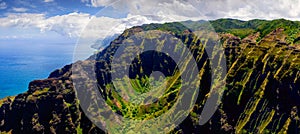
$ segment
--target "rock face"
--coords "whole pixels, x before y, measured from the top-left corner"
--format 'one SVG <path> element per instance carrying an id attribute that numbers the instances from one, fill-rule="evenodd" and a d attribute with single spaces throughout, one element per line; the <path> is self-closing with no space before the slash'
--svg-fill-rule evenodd
<path id="1" fill-rule="evenodd" d="M 256 21 L 252 22 L 239 22 L 250 26 L 255 30 L 251 33 L 243 38 L 231 32 L 218 31 L 219 32 L 220 41 L 224 47 L 227 66 L 226 88 L 219 107 L 211 119 L 204 125 L 199 125 L 199 115 L 203 109 L 204 102 L 209 98 L 209 84 L 210 70 L 208 64 L 208 58 L 202 49 L 205 44 L 195 37 L 192 30 L 188 29 L 179 23 L 157 24 L 153 24 L 134 27 L 125 31 L 117 38 L 105 49 L 97 54 L 92 56 L 85 61 L 82 61 L 72 64 L 87 67 L 94 61 L 97 69 L 97 78 L 101 94 L 112 107 L 115 106 L 115 111 L 124 116 L 131 118 L 144 118 L 144 114 L 136 115 L 121 108 L 128 107 L 124 101 L 113 94 L 109 87 L 110 81 L 109 69 L 111 61 L 111 57 L 122 43 L 129 37 L 144 31 L 151 31 L 151 30 L 168 32 L 184 42 L 190 49 L 198 64 L 199 70 L 205 70 L 201 75 L 200 88 L 200 92 L 195 105 L 187 118 L 177 127 L 169 133 L 198 133 L 202 132 L 215 133 L 300 133 L 300 127 L 299 109 L 300 105 L 300 52 L 297 48 L 297 43 L 293 44 L 289 34 L 290 29 L 283 29 L 288 26 L 282 25 L 277 26 L 267 34 L 261 28 L 267 23 L 261 23 L 264 21 Z M 28 91 L 13 97 L 9 97 L 0 101 L 0 132 L 7 133 L 105 133 L 93 124 L 83 112 L 80 106 L 74 90 L 71 67 L 73 65 L 68 65 L 63 68 L 55 71 L 51 73 L 48 79 L 32 81 L 29 85 Z M 170 76 L 176 68 L 172 68 L 169 70 L 163 70 L 164 66 L 172 67 L 174 65 L 167 56 L 154 53 L 147 53 L 132 63 L 137 70 L 141 69 L 144 71 L 133 71 L 130 79 L 137 79 L 139 83 L 143 77 L 150 75 L 147 71 L 159 70 Z M 174 99 L 166 98 L 166 102 L 163 106 L 171 105 Z M 146 60 L 159 59 L 157 63 L 150 63 Z M 149 117 L 156 117 L 150 113 L 158 113 L 159 111 L 148 112 Z M 235 23 L 237 20 L 226 20 L 226 22 L 233 21 L 229 24 Z M 144 106 L 145 112 L 152 109 Z M 246 28 L 239 24 L 237 28 Z M 217 23 L 212 24 L 222 24 L 223 20 Z M 300 37 L 293 37 L 296 41 Z M 160 62 L 164 64 L 160 68 Z"/>

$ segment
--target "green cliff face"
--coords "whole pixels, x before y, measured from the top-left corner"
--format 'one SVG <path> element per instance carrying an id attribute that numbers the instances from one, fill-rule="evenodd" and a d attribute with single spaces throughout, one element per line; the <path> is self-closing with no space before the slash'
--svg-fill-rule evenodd
<path id="1" fill-rule="evenodd" d="M 300 97 L 300 23 L 286 20 L 275 20 L 271 21 L 259 20 L 243 21 L 228 19 L 221 19 L 210 22 L 217 32 L 221 44 L 225 50 L 224 54 L 217 58 L 226 57 L 226 79 L 220 81 L 226 81 L 226 86 L 221 102 L 212 118 L 205 125 L 199 125 L 200 114 L 206 101 L 209 97 L 211 70 L 208 56 L 203 48 L 213 39 L 199 39 L 194 33 L 201 33 L 201 29 L 207 27 L 208 23 L 188 21 L 180 23 L 152 24 L 134 27 L 125 31 L 104 50 L 84 61 L 79 61 L 72 65 L 81 68 L 90 68 L 95 67 L 98 86 L 101 95 L 113 111 L 124 117 L 132 119 L 145 120 L 157 117 L 168 111 L 179 97 L 178 92 L 187 83 L 181 83 L 180 76 L 177 72 L 176 64 L 165 54 L 154 52 L 147 52 L 137 57 L 132 63 L 129 80 L 135 91 L 142 93 L 151 91 L 149 86 L 153 79 L 150 75 L 152 71 L 160 71 L 167 77 L 158 79 L 151 85 L 158 86 L 164 82 L 168 83 L 167 89 L 159 99 L 151 104 L 137 105 L 130 103 L 118 95 L 110 79 L 110 66 L 113 56 L 122 43 L 130 43 L 129 36 L 138 35 L 143 31 L 147 31 L 155 35 L 166 33 L 170 34 L 183 42 L 189 49 L 197 63 L 200 81 L 199 85 L 200 91 L 195 105 L 185 120 L 169 133 L 198 133 L 202 132 L 215 133 L 300 133 L 300 127 L 299 117 Z M 84 113 L 79 104 L 80 102 L 76 97 L 72 81 L 78 78 L 71 70 L 71 64 L 51 73 L 48 79 L 32 81 L 27 92 L 13 97 L 9 97 L 0 101 L 0 131 L 8 133 L 104 133 L 93 124 Z M 93 86 L 87 84 L 85 88 L 89 98 L 97 98 L 93 94 Z M 157 40 L 161 36 L 142 36 L 146 39 Z M 114 131 L 123 131 L 128 132 L 128 128 L 124 127 Z M 89 108 L 90 113 L 98 113 L 97 109 Z M 126 90 L 126 85 L 122 85 L 122 90 Z M 84 83 L 92 80 L 82 79 Z M 194 28 L 189 30 L 186 26 Z M 97 104 L 91 103 L 90 107 Z"/>

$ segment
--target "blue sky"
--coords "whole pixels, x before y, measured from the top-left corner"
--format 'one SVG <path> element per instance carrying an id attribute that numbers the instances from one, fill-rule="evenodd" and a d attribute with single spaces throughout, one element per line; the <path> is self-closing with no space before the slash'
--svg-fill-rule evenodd
<path id="1" fill-rule="evenodd" d="M 299 0 L 277 0 L 275 3 L 274 0 L 189 0 L 119 0 L 121 1 L 113 0 L 0 0 L 0 40 L 35 40 L 39 39 L 44 40 L 62 40 L 60 41 L 70 40 L 74 41 L 79 38 L 97 38 L 104 39 L 104 38 L 121 32 L 126 28 L 136 25 L 140 25 L 146 23 L 155 23 L 172 21 L 193 20 L 208 20 L 222 18 L 232 18 L 244 20 L 257 19 L 275 19 L 284 18 L 292 20 L 300 20 L 300 4 Z M 144 17 L 149 14 L 151 17 Z"/>
<path id="2" fill-rule="evenodd" d="M 6 3 L 6 8 L 1 10 L 0 9 L 0 13 L 1 17 L 3 17 L 8 13 L 18 13 L 22 12 L 31 13 L 42 13 L 46 14 L 47 17 L 49 17 L 57 15 L 68 14 L 74 12 L 80 12 L 84 13 L 95 14 L 104 7 L 95 7 L 88 4 L 89 3 L 82 2 L 79 0 L 28 0 L 1 0 L 1 1 Z"/>
<path id="3" fill-rule="evenodd" d="M 33 16 L 33 18 L 35 14 L 40 14 L 44 15 L 44 19 L 50 18 L 56 16 L 69 15 L 67 14 L 76 13 L 88 14 L 92 15 L 96 13 L 104 7 L 102 6 L 97 7 L 89 5 L 87 2 L 83 2 L 79 0 L 0 0 L 0 18 L 6 18 L 12 14 L 17 14 L 21 16 L 23 14 L 29 14 Z M 56 32 L 52 30 L 40 32 L 42 31 L 39 27 L 31 26 L 26 27 L 22 26 L 18 26 L 18 24 L 11 26 L 0 26 L 0 40 L 34 40 L 38 39 L 61 40 L 73 40 L 67 35 L 63 35 L 56 31 Z M 23 19 L 20 16 L 19 19 Z M 27 19 L 31 19 L 29 16 Z"/>

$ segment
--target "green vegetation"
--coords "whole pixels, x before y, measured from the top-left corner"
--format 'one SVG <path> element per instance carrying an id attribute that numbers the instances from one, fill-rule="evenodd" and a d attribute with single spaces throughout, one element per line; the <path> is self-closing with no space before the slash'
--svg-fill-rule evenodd
<path id="1" fill-rule="evenodd" d="M 82 129 L 79 124 L 76 129 L 77 133 L 78 134 L 83 134 Z"/>
<path id="2" fill-rule="evenodd" d="M 240 29 L 231 29 L 226 32 L 231 33 L 236 36 L 240 37 L 242 39 L 246 37 L 251 34 L 252 34 L 256 32 L 254 29 L 246 28 L 242 29 L 244 28 Z"/>
<path id="3" fill-rule="evenodd" d="M 45 88 L 42 90 L 36 90 L 32 95 L 36 96 L 39 95 L 46 93 L 49 91 L 49 88 Z"/>
<path id="4" fill-rule="evenodd" d="M 10 102 L 14 101 L 15 97 L 16 96 L 9 96 L 11 97 L 7 97 L 0 100 L 0 107 L 6 102 Z"/>
<path id="5" fill-rule="evenodd" d="M 291 44 L 295 43 L 300 40 L 296 38 L 300 37 L 300 31 L 299 26 L 300 28 L 300 22 L 298 21 L 291 21 L 283 19 L 271 20 L 259 20 L 257 19 L 248 21 L 244 21 L 233 19 L 217 19 L 219 20 L 214 20 L 209 23 L 201 21 L 199 22 L 193 22 L 191 21 L 183 22 L 188 28 L 200 30 L 209 27 L 213 28 L 216 32 L 221 33 L 230 33 L 241 38 L 242 39 L 246 37 L 248 35 L 253 34 L 257 32 L 261 33 L 260 38 L 264 37 L 275 29 L 282 28 L 285 30 L 285 34 L 288 35 L 287 38 L 287 43 Z"/>
<path id="6" fill-rule="evenodd" d="M 156 24 L 149 24 L 140 26 L 146 31 L 153 30 L 158 30 L 170 32 L 174 32 L 173 33 L 178 35 L 182 33 L 183 31 L 189 29 L 186 26 L 178 22 L 174 22 L 174 23 Z"/>

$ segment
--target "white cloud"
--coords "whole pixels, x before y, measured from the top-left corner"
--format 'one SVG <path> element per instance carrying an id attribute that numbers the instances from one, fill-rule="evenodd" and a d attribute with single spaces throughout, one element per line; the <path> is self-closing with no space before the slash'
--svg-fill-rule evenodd
<path id="1" fill-rule="evenodd" d="M 171 21 L 167 19 L 169 18 L 158 17 L 156 16 L 149 16 L 133 15 L 129 14 L 126 18 L 117 19 L 108 17 L 93 17 L 86 27 L 84 31 L 82 31 L 81 36 L 83 38 L 97 39 L 102 38 L 108 37 L 113 35 L 122 33 L 125 29 L 135 26 L 144 24 L 155 23 L 159 23 Z"/>
<path id="2" fill-rule="evenodd" d="M 149 16 L 133 15 L 129 14 L 126 18 L 122 18 L 118 19 L 107 17 L 96 17 L 89 14 L 83 13 L 79 13 L 75 12 L 68 14 L 64 15 L 60 15 L 47 18 L 44 14 L 19 13 L 13 13 L 9 14 L 5 17 L 0 18 L 0 27 L 7 27 L 30 28 L 36 28 L 43 32 L 49 31 L 53 31 L 65 36 L 74 37 L 80 37 L 88 39 L 99 39 L 116 34 L 116 33 L 120 33 L 124 30 L 133 26 L 138 25 L 153 23 L 166 22 L 171 20 L 167 18 L 155 16 Z"/>
<path id="3" fill-rule="evenodd" d="M 0 9 L 2 10 L 7 8 L 7 4 L 4 2 L 3 2 L 0 0 Z"/>
<path id="4" fill-rule="evenodd" d="M 26 8 L 21 8 L 13 7 L 12 10 L 16 12 L 25 12 L 29 10 Z"/>
<path id="5" fill-rule="evenodd" d="M 34 37 L 31 35 L 7 35 L 5 36 L 0 36 L 0 39 L 29 39 Z"/>
<path id="6" fill-rule="evenodd" d="M 44 2 L 48 3 L 49 2 L 54 2 L 54 0 L 44 0 Z"/>
<path id="7" fill-rule="evenodd" d="M 79 36 L 81 31 L 91 18 L 92 17 L 88 14 L 78 13 L 72 13 L 64 15 L 51 17 L 50 18 L 46 18 L 44 14 L 39 14 L 19 13 L 16 13 L 12 14 L 8 14 L 6 17 L 0 18 L 0 27 L 9 27 L 30 28 L 36 28 L 40 29 L 41 32 L 50 31 L 54 31 L 62 35 L 66 35 L 70 37 L 77 37 Z"/>
<path id="8" fill-rule="evenodd" d="M 81 0 L 81 2 L 87 3 L 92 6 L 95 7 L 107 6 L 119 0 Z"/>
<path id="9" fill-rule="evenodd" d="M 1 18 L 0 19 L 0 26 L 3 27 L 21 27 L 25 28 L 37 26 L 41 25 L 42 22 L 40 21 L 44 19 L 44 15 L 42 14 L 36 14 L 20 13 L 16 13 L 14 14 L 8 14 L 8 16 Z"/>
<path id="10" fill-rule="evenodd" d="M 194 8 L 198 9 L 198 18 L 200 14 L 204 19 L 214 19 L 228 17 L 246 20 L 258 18 L 265 19 L 285 18 L 295 20 L 300 20 L 300 11 L 299 13 L 300 5 L 300 0 L 276 0 L 278 1 L 270 0 L 141 0 L 137 1 L 127 0 L 119 0 L 121 1 L 113 0 L 80 0 L 95 7 L 112 5 L 116 9 L 120 9 L 127 12 L 131 14 L 150 14 L 167 13 L 174 14 L 174 11 L 178 13 L 175 15 L 184 16 L 192 16 L 195 14 L 191 14 L 190 10 Z"/>
<path id="11" fill-rule="evenodd" d="M 195 7 L 187 3 L 182 1 L 178 1 L 162 0 L 160 2 L 154 1 L 154 2 L 146 0 L 136 1 L 130 1 L 122 0 L 124 1 L 119 1 L 112 5 L 113 9 L 109 8 L 105 8 L 96 15 L 89 23 L 81 35 L 82 38 L 102 38 L 109 37 L 117 33 L 121 33 L 127 28 L 138 25 L 153 23 L 159 23 L 176 21 L 193 20 L 199 20 L 204 17 L 199 13 Z M 115 19 L 113 13 L 117 13 L 122 14 L 124 11 L 129 13 L 126 18 Z M 115 1 L 111 0 L 101 1 L 101 0 L 97 2 L 100 5 L 105 5 L 105 3 L 110 3 Z M 88 0 L 82 0 L 82 2 L 86 2 Z M 145 4 L 145 7 L 139 4 Z M 94 36 L 98 34 L 100 36 Z M 102 17 L 107 16 L 109 17 Z"/>
<path id="12" fill-rule="evenodd" d="M 299 12 L 300 6 L 300 1 L 296 0 L 276 0 L 278 1 L 270 0 L 216 0 L 212 1 L 198 0 L 187 0 L 192 2 L 195 7 L 197 7 L 200 12 L 204 14 L 207 18 L 211 19 L 224 18 L 232 18 L 245 20 L 254 19 L 274 19 L 283 18 L 295 20 L 299 20 L 300 16 Z"/>
<path id="13" fill-rule="evenodd" d="M 81 31 L 91 19 L 92 16 L 88 14 L 80 13 L 78 13 L 74 12 L 76 13 L 71 13 L 66 15 L 50 17 L 50 18 L 45 19 L 43 24 L 45 24 L 41 27 L 41 31 L 54 31 L 63 35 L 66 35 L 70 37 L 77 37 L 80 35 Z"/>
<path id="14" fill-rule="evenodd" d="M 91 5 L 95 7 L 104 6 L 109 5 L 118 0 L 91 0 Z"/>
<path id="15" fill-rule="evenodd" d="M 42 32 L 53 31 L 65 36 L 74 37 L 91 38 L 96 39 L 108 37 L 117 33 L 121 33 L 125 29 L 137 25 L 152 23 L 157 23 L 173 21 L 196 20 L 206 19 L 229 18 L 234 18 L 246 20 L 258 18 L 261 19 L 268 19 L 285 18 L 295 20 L 300 19 L 300 14 L 297 9 L 300 9 L 300 2 L 291 0 L 279 0 L 275 2 L 268 0 L 263 1 L 259 0 L 246 0 L 242 1 L 238 0 L 189 0 L 143 0 L 137 1 L 121 0 L 111 5 L 114 9 L 112 12 L 112 8 L 105 8 L 96 16 L 84 13 L 73 13 L 55 16 L 48 18 L 43 14 L 37 14 L 21 13 L 9 14 L 5 17 L 0 18 L 0 27 L 13 27 L 30 28 L 32 27 L 37 28 Z M 115 1 L 116 0 L 80 0 L 83 2 L 89 2 L 94 6 L 106 6 Z M 117 19 L 111 16 L 115 13 L 124 13 L 124 12 L 128 13 L 127 17 Z"/>

